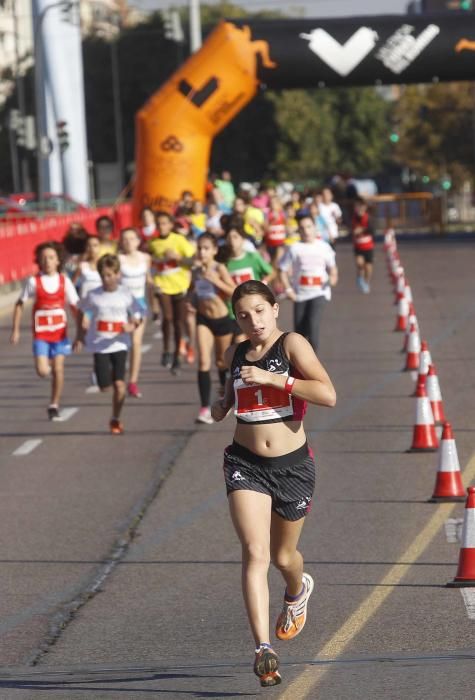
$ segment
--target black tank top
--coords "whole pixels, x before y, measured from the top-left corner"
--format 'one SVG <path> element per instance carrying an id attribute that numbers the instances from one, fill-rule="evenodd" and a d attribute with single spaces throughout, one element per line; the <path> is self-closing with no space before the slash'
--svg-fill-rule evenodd
<path id="1" fill-rule="evenodd" d="M 251 347 L 250 340 L 244 341 L 237 346 L 231 365 L 231 376 L 233 380 L 235 401 L 234 406 L 234 412 L 238 423 L 254 423 L 264 424 L 285 421 L 294 421 L 303 420 L 306 411 L 307 403 L 301 399 L 291 396 L 284 390 L 269 386 L 254 384 L 245 384 L 241 379 L 240 374 L 242 365 L 252 365 L 267 371 L 288 376 L 301 377 L 297 370 L 291 365 L 284 348 L 284 342 L 289 332 L 284 332 L 279 337 L 261 359 L 255 361 L 251 361 L 245 358 Z"/>

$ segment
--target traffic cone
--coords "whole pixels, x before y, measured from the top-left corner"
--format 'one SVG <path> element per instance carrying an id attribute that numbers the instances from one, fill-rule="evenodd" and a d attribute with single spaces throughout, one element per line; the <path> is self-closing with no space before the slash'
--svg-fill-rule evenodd
<path id="1" fill-rule="evenodd" d="M 405 291 L 404 289 L 405 296 L 408 302 L 411 303 L 413 300 L 412 291 L 410 285 L 409 285 L 406 280 L 405 287 Z"/>
<path id="2" fill-rule="evenodd" d="M 410 330 L 413 323 L 419 333 L 419 326 L 415 312 L 414 305 L 413 303 L 409 303 L 409 312 L 406 330 L 405 333 L 403 346 L 400 352 L 407 352 L 407 347 Z"/>
<path id="3" fill-rule="evenodd" d="M 460 550 L 457 574 L 452 582 L 447 583 L 447 587 L 475 587 L 475 487 L 472 486 L 467 488 L 467 498 L 465 507 L 464 520 L 462 534 L 462 545 Z"/>
<path id="4" fill-rule="evenodd" d="M 398 304 L 401 298 L 405 297 L 405 283 L 404 276 L 403 274 L 399 275 L 399 276 L 396 281 L 395 298 L 395 304 Z"/>
<path id="5" fill-rule="evenodd" d="M 450 422 L 445 422 L 441 439 L 438 456 L 438 468 L 434 491 L 432 496 L 428 502 L 459 502 L 465 500 L 465 492 L 462 481 L 459 462 L 456 445 Z"/>
<path id="6" fill-rule="evenodd" d="M 421 385 L 427 392 L 426 383 L 427 376 L 426 374 L 422 374 L 418 373 L 416 385 L 414 391 L 411 395 L 411 397 L 417 397 L 419 394 L 420 389 Z"/>
<path id="7" fill-rule="evenodd" d="M 437 450 L 438 446 L 438 440 L 436 435 L 431 406 L 424 385 L 419 386 L 416 401 L 416 422 L 414 426 L 412 445 L 407 452 L 433 452 Z"/>
<path id="8" fill-rule="evenodd" d="M 407 326 L 407 322 L 409 311 L 409 304 L 406 298 L 402 297 L 398 303 L 398 314 L 394 331 L 404 331 Z"/>
<path id="9" fill-rule="evenodd" d="M 438 377 L 436 371 L 435 366 L 431 364 L 427 375 L 426 386 L 426 390 L 430 401 L 435 424 L 444 423 L 445 419 L 443 403 L 440 388 Z"/>
<path id="10" fill-rule="evenodd" d="M 421 347 L 419 335 L 418 331 L 413 323 L 411 327 L 410 333 L 408 339 L 407 348 L 406 363 L 404 371 L 416 370 L 419 366 L 420 349 Z"/>
<path id="11" fill-rule="evenodd" d="M 417 396 L 417 387 L 419 383 L 421 377 L 427 375 L 431 364 L 431 357 L 427 342 L 424 339 L 421 343 L 421 350 L 420 354 L 419 363 L 418 375 L 416 383 L 413 394 L 410 396 Z M 423 386 L 426 386 L 425 381 Z M 435 416 L 434 419 L 435 422 Z"/>

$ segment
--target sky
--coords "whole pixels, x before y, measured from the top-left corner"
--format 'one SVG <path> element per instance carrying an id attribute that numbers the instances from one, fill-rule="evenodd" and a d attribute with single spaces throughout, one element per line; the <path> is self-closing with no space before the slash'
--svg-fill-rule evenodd
<path id="1" fill-rule="evenodd" d="M 370 14 L 394 14 L 405 13 L 409 0 L 268 0 L 233 0 L 234 4 L 238 5 L 253 11 L 257 11 L 262 9 L 273 10 L 279 9 L 295 16 L 313 17 L 350 16 Z M 128 4 L 147 10 L 162 10 L 189 4 L 187 0 L 128 0 Z M 218 4 L 218 0 L 203 0 L 203 4 Z"/>

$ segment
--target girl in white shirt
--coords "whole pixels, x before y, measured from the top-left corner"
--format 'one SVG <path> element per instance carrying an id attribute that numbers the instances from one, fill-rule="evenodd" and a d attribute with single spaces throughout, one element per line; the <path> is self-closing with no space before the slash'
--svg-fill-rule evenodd
<path id="1" fill-rule="evenodd" d="M 126 228 L 121 231 L 120 238 L 120 251 L 119 257 L 121 272 L 121 284 L 128 288 L 142 309 L 144 321 L 135 329 L 132 335 L 132 344 L 130 358 L 130 373 L 127 387 L 128 395 L 139 399 L 142 395 L 137 385 L 141 364 L 141 347 L 146 323 L 145 323 L 148 307 L 147 300 L 150 296 L 153 283 L 151 275 L 151 258 L 149 254 L 139 250 L 141 241 L 140 236 L 135 228 Z"/>

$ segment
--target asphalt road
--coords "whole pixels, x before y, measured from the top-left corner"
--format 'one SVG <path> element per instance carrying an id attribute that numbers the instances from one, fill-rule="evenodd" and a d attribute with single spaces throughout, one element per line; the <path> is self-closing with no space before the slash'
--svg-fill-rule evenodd
<path id="1" fill-rule="evenodd" d="M 343 243 L 338 252 L 341 280 L 323 321 L 321 357 L 336 385 L 339 400 L 335 409 L 311 408 L 305 422 L 318 462 L 317 500 L 304 528 L 302 550 L 316 583 L 306 628 L 292 643 L 276 643 L 282 661 L 283 685 L 261 690 L 252 672 L 253 644 L 243 609 L 240 588 L 240 550 L 229 520 L 221 469 L 223 448 L 232 438 L 233 420 L 211 426 L 196 426 L 197 397 L 194 368 L 186 368 L 178 379 L 159 367 L 160 346 L 153 323 L 148 327 L 142 381 L 144 399 L 125 404 L 126 435 L 114 438 L 107 433 L 109 397 L 85 392 L 91 360 L 86 354 L 68 359 L 64 408 L 76 409 L 65 422 L 52 424 L 45 420 L 49 386 L 33 375 L 27 317 L 20 347 L 8 347 L 8 318 L 0 319 L 0 699 L 233 698 L 266 696 L 275 698 L 468 700 L 472 698 L 475 649 L 474 593 L 444 587 L 456 573 L 460 543 L 447 541 L 447 520 L 463 518 L 463 504 L 428 505 L 435 478 L 437 455 L 406 454 L 411 441 L 415 410 L 412 377 L 402 371 L 401 334 L 392 332 L 396 314 L 382 250 L 378 250 L 372 294 L 366 296 L 356 293 L 351 249 Z M 447 415 L 453 425 L 466 486 L 475 481 L 475 364 L 474 241 L 426 241 L 399 243 L 401 256 L 412 287 L 418 318 L 437 367 Z M 279 612 L 284 587 L 276 571 L 270 572 L 272 617 Z M 13 455 L 28 440 L 40 441 L 29 454 Z M 283 304 L 282 327 L 289 326 L 290 305 Z"/>

